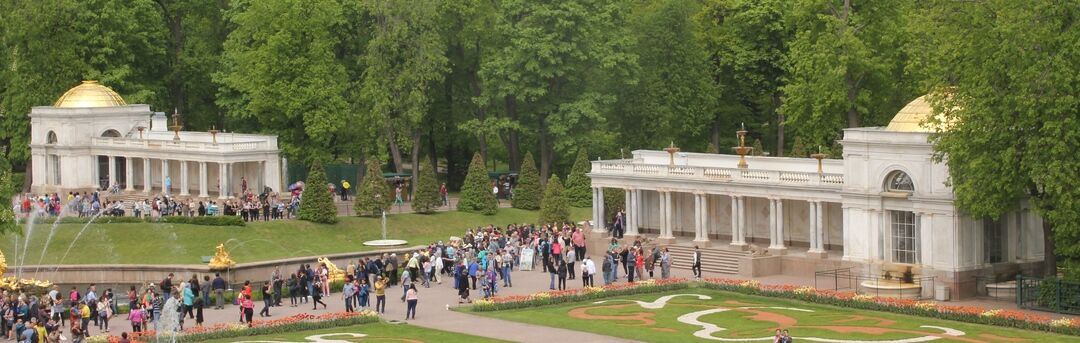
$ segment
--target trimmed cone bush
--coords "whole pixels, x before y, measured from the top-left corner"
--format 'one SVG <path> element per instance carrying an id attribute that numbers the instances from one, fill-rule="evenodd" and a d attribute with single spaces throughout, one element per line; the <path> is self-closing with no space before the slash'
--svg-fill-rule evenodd
<path id="1" fill-rule="evenodd" d="M 753 151 L 752 149 L 751 154 L 753 156 L 764 156 L 765 151 L 764 150 L 763 145 L 760 139 L 755 139 L 752 144 Z"/>
<path id="2" fill-rule="evenodd" d="M 527 210 L 538 210 L 540 207 L 542 192 L 539 173 L 535 165 L 531 152 L 527 152 L 521 165 L 518 181 L 514 189 L 514 195 L 512 199 L 512 207 Z"/>
<path id="3" fill-rule="evenodd" d="M 337 222 L 337 212 L 336 207 L 333 201 L 333 194 L 330 193 L 327 187 L 328 183 L 321 161 L 315 160 L 311 165 L 302 198 L 299 214 L 299 219 L 317 223 L 332 224 Z"/>
<path id="4" fill-rule="evenodd" d="M 789 155 L 791 157 L 800 157 L 804 158 L 809 156 L 806 149 L 805 145 L 800 137 L 796 137 L 793 143 L 793 145 Z"/>
<path id="5" fill-rule="evenodd" d="M 620 210 L 625 209 L 625 190 L 617 188 L 603 188 L 604 202 L 604 210 L 605 222 L 611 224 L 616 213 Z"/>
<path id="6" fill-rule="evenodd" d="M 550 223 L 564 223 L 569 222 L 570 213 L 568 200 L 565 195 L 563 186 L 557 175 L 553 174 L 548 181 L 544 191 L 544 196 L 541 205 L 539 222 L 543 224 Z"/>
<path id="7" fill-rule="evenodd" d="M 419 172 L 419 178 L 417 182 L 417 188 L 414 192 L 414 198 L 412 204 L 412 208 L 415 212 L 426 214 L 435 212 L 435 209 L 441 205 L 441 201 L 434 168 L 426 159 L 421 164 Z"/>
<path id="8" fill-rule="evenodd" d="M 498 205 L 498 201 L 495 196 L 491 191 L 492 185 L 490 181 L 481 155 L 477 152 L 474 156 L 469 166 L 468 172 L 461 190 L 460 197 L 457 204 L 457 210 L 466 212 L 480 213 L 486 215 L 494 215 L 497 211 Z"/>
<path id="9" fill-rule="evenodd" d="M 591 163 L 589 162 L 586 149 L 580 149 L 570 173 L 567 177 L 566 186 L 566 194 L 571 206 L 576 207 L 592 207 L 592 195 L 591 180 L 587 175 L 591 168 Z"/>
<path id="10" fill-rule="evenodd" d="M 379 163 L 374 161 L 368 161 L 365 174 L 354 198 L 354 211 L 357 216 L 380 216 L 381 212 L 390 208 L 393 200 L 390 189 L 387 183 L 383 178 Z"/>

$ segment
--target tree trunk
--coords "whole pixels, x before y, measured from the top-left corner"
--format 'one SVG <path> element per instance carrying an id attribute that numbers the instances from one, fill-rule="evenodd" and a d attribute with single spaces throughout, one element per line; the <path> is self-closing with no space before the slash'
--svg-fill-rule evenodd
<path id="1" fill-rule="evenodd" d="M 859 81 L 852 78 L 849 70 L 848 73 L 845 77 L 845 83 L 847 90 L 847 99 L 849 103 L 846 115 L 847 123 L 847 127 L 850 128 L 860 127 L 860 121 L 859 114 L 856 107 L 855 101 L 857 100 L 859 92 Z"/>
<path id="2" fill-rule="evenodd" d="M 774 92 L 772 96 L 772 111 L 776 114 L 777 128 L 777 138 L 776 157 L 784 157 L 785 139 L 785 128 L 784 124 L 785 120 L 785 116 L 778 111 L 781 101 L 779 94 Z"/>
<path id="3" fill-rule="evenodd" d="M 509 169 L 515 171 L 519 171 L 521 162 L 520 139 L 517 130 L 510 129 L 508 133 L 507 148 L 510 166 Z M 516 99 L 513 95 L 505 97 L 505 105 L 508 117 L 512 122 L 517 122 L 518 118 L 518 113 L 516 109 Z"/>
<path id="4" fill-rule="evenodd" d="M 1052 224 L 1044 218 L 1042 224 L 1042 228 L 1044 239 L 1044 269 L 1043 274 L 1047 277 L 1057 276 L 1057 266 L 1056 249 Z"/>
<path id="5" fill-rule="evenodd" d="M 420 128 L 414 130 L 412 137 L 411 161 L 411 184 L 409 198 L 412 199 L 412 197 L 417 188 L 420 170 L 419 172 L 420 153 L 422 144 L 422 136 Z"/>
<path id="6" fill-rule="evenodd" d="M 403 173 L 403 166 L 402 164 L 403 160 L 400 147 L 396 141 L 396 135 L 392 128 L 387 127 L 386 137 L 388 141 L 388 146 L 391 153 L 392 161 L 394 165 L 394 169 L 396 173 Z"/>
<path id="7" fill-rule="evenodd" d="M 545 185 L 550 176 L 551 170 L 551 164 L 553 160 L 553 152 L 550 146 L 552 142 L 549 142 L 549 134 L 547 131 L 545 119 L 541 118 L 540 120 L 538 133 L 539 137 L 540 159 L 540 181 L 542 185 Z"/>
<path id="8" fill-rule="evenodd" d="M 722 123 L 721 116 L 717 115 L 714 119 L 712 123 L 711 130 L 711 135 L 710 139 L 718 154 L 726 151 L 720 146 L 721 128 Z"/>

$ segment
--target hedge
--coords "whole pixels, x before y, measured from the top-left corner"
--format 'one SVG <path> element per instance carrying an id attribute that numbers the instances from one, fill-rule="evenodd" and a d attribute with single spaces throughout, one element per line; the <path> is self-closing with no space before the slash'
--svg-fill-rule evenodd
<path id="1" fill-rule="evenodd" d="M 181 216 L 147 217 L 117 216 L 100 216 L 98 217 L 40 217 L 35 219 L 35 224 L 44 224 L 51 225 L 58 221 L 61 224 L 84 224 L 89 223 L 93 218 L 93 223 L 99 224 L 118 223 L 156 223 L 187 224 L 209 226 L 245 226 L 245 224 L 240 216 L 199 216 L 195 217 Z"/>

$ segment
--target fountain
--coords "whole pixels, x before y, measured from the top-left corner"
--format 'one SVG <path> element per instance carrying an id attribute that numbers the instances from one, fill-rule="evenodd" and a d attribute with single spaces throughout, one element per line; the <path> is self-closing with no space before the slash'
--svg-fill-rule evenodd
<path id="1" fill-rule="evenodd" d="M 223 270 L 228 269 L 235 265 L 236 263 L 229 255 L 225 250 L 224 244 L 219 244 L 216 249 L 215 255 L 211 259 L 208 264 L 209 268 L 212 270 Z"/>
<path id="2" fill-rule="evenodd" d="M 54 268 L 54 272 L 57 271 L 71 251 L 74 246 L 87 228 L 99 217 L 105 212 L 100 211 L 89 218 L 88 222 L 84 226 L 76 235 L 67 249 L 61 259 L 56 262 L 56 267 Z"/>
<path id="3" fill-rule="evenodd" d="M 748 168 L 748 165 L 744 157 L 751 152 L 754 148 L 745 146 L 745 137 L 748 132 L 745 128 L 744 122 L 740 124 L 740 129 L 736 132 L 739 139 L 739 146 L 732 148 L 740 157 L 737 167 L 743 169 Z"/>
<path id="4" fill-rule="evenodd" d="M 162 312 L 158 321 L 154 323 L 156 331 L 156 341 L 161 342 L 176 342 L 180 327 L 179 323 L 180 321 L 178 307 L 178 302 L 176 298 L 170 297 L 165 303 L 162 309 Z"/>
<path id="5" fill-rule="evenodd" d="M 6 259 L 2 252 L 0 252 L 0 289 L 11 291 L 24 291 L 33 294 L 43 294 L 52 286 L 51 282 L 43 280 L 27 279 L 20 279 L 16 276 L 4 277 L 7 268 Z"/>
<path id="6" fill-rule="evenodd" d="M 392 239 L 387 239 L 386 218 L 386 211 L 383 209 L 381 218 L 382 234 L 382 239 L 378 240 L 365 241 L 363 244 L 369 246 L 395 246 L 404 245 L 408 242 L 404 240 Z"/>

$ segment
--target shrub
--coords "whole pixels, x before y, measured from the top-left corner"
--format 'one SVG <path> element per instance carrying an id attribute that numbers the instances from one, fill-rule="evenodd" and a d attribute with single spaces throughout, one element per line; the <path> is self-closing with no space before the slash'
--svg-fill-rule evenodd
<path id="1" fill-rule="evenodd" d="M 792 148 L 789 155 L 791 157 L 802 157 L 804 158 L 809 156 L 805 146 L 801 138 L 797 136 L 794 141 Z"/>
<path id="2" fill-rule="evenodd" d="M 1069 312 L 1080 312 L 1080 283 L 1070 282 L 1054 277 L 1049 277 L 1044 279 L 1039 283 L 1038 296 L 1037 301 L 1039 306 L 1058 311 Z"/>
<path id="3" fill-rule="evenodd" d="M 211 226 L 245 226 L 245 224 L 241 217 L 237 216 L 207 216 L 197 217 L 175 216 L 167 216 L 165 217 L 161 217 L 159 221 L 163 223 L 184 224 Z M 120 218 L 132 218 L 130 217 L 117 217 Z"/>
<path id="4" fill-rule="evenodd" d="M 531 210 L 538 210 L 540 206 L 542 191 L 539 173 L 535 165 L 531 152 L 527 152 L 521 165 L 518 181 L 514 189 L 514 195 L 512 199 L 512 207 L 520 209 Z"/>
<path id="5" fill-rule="evenodd" d="M 440 198 L 438 186 L 436 182 L 435 168 L 426 160 L 421 163 L 420 169 L 418 172 L 417 188 L 414 192 L 414 198 L 412 204 L 412 209 L 418 213 L 433 213 L 442 203 Z"/>
<path id="6" fill-rule="evenodd" d="M 457 205 L 458 211 L 480 213 L 486 215 L 494 215 L 497 211 L 498 205 L 498 201 L 495 196 L 491 191 L 492 187 L 481 155 L 477 151 L 474 155 L 469 167 L 460 195 Z"/>
<path id="7" fill-rule="evenodd" d="M 2 152 L 0 152 L 0 206 L 0 234 L 8 232 L 17 232 L 19 229 L 15 222 L 15 217 L 11 203 L 11 196 L 16 193 L 12 172 L 8 163 Z"/>
<path id="8" fill-rule="evenodd" d="M 603 188 L 604 200 L 604 208 L 605 222 L 611 223 L 617 211 L 625 208 L 625 190 L 617 188 Z"/>
<path id="9" fill-rule="evenodd" d="M 765 152 L 763 146 L 763 145 L 760 139 L 755 139 L 752 144 L 752 148 L 751 155 L 754 156 L 764 156 Z"/>
<path id="10" fill-rule="evenodd" d="M 391 191 L 383 177 L 379 162 L 367 161 L 367 169 L 354 199 L 354 212 L 359 216 L 379 216 L 384 211 L 390 209 L 392 202 L 392 198 Z"/>
<path id="11" fill-rule="evenodd" d="M 317 223 L 332 224 L 337 222 L 337 209 L 333 200 L 333 196 L 327 189 L 328 182 L 321 161 L 316 159 L 311 165 L 301 203 L 299 214 L 299 219 Z"/>
<path id="12" fill-rule="evenodd" d="M 570 173 L 567 177 L 566 186 L 566 195 L 571 206 L 578 207 L 592 207 L 592 194 L 591 181 L 587 174 L 591 168 L 591 163 L 589 162 L 586 150 L 582 147 L 579 151 Z"/>
<path id="13" fill-rule="evenodd" d="M 544 197 L 541 204 L 539 223 L 564 223 L 569 222 L 570 213 L 567 199 L 564 193 L 563 187 L 557 175 L 552 174 L 545 188 Z"/>

